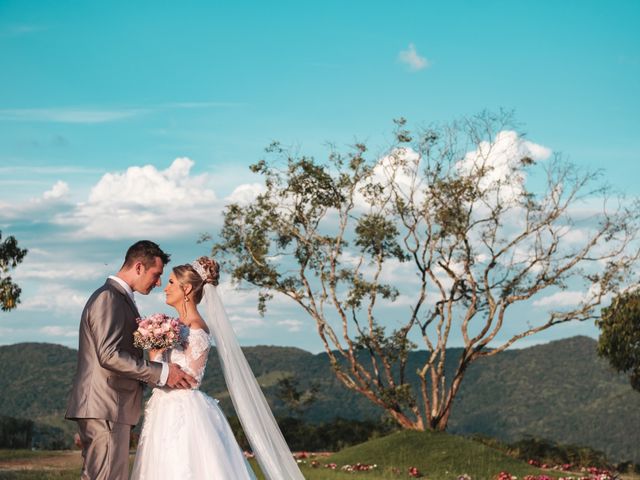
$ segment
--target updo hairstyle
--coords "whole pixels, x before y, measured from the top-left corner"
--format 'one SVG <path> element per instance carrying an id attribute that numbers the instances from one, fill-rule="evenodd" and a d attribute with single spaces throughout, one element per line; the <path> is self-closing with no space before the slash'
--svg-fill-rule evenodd
<path id="1" fill-rule="evenodd" d="M 213 259 L 204 256 L 197 259 L 194 263 L 198 262 L 204 270 L 207 278 L 203 280 L 199 273 L 194 268 L 191 264 L 180 265 L 173 268 L 173 272 L 180 284 L 184 285 L 188 284 L 192 286 L 193 300 L 198 305 L 202 298 L 204 285 L 209 284 L 217 286 L 219 282 L 219 264 Z"/>

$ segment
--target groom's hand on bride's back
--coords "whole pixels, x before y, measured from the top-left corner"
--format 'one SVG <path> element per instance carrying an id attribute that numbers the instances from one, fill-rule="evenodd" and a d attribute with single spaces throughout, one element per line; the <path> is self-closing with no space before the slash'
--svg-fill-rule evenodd
<path id="1" fill-rule="evenodd" d="M 183 371 L 178 364 L 169 363 L 169 373 L 167 379 L 166 385 L 171 388 L 183 388 L 181 389 L 191 388 L 197 386 L 197 382 L 194 377 Z"/>

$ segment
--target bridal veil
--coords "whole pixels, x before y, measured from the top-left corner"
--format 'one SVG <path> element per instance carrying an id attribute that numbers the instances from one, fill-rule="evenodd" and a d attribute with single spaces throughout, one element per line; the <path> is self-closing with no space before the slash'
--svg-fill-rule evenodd
<path id="1" fill-rule="evenodd" d="M 241 349 L 215 286 L 206 283 L 202 304 L 206 322 L 212 339 L 216 347 L 228 390 L 238 416 L 258 462 L 267 479 L 272 480 L 305 480 L 277 424 L 269 406 Z"/>

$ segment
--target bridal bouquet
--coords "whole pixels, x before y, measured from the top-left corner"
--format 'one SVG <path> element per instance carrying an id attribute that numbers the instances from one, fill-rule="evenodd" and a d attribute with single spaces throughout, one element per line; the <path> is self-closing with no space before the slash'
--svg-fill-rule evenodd
<path id="1" fill-rule="evenodd" d="M 146 317 L 137 319 L 138 327 L 133 335 L 134 339 L 133 343 L 135 347 L 147 350 L 152 349 L 162 349 L 174 347 L 182 341 L 180 330 L 181 324 L 178 319 L 174 318 L 162 313 L 156 313 Z"/>

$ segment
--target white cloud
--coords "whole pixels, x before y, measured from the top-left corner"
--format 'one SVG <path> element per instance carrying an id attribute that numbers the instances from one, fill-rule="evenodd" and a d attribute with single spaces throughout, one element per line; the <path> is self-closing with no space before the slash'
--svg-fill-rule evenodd
<path id="1" fill-rule="evenodd" d="M 28 252 L 23 261 L 15 268 L 15 277 L 17 281 L 32 280 L 45 281 L 58 280 L 74 282 L 89 280 L 102 279 L 112 273 L 109 266 L 101 261 L 85 261 L 78 259 L 78 248 L 70 247 L 68 251 L 50 250 L 29 246 Z"/>
<path id="2" fill-rule="evenodd" d="M 23 203 L 8 203 L 0 202 L 0 219 L 14 219 L 23 218 L 32 221 L 39 217 L 45 217 L 48 222 L 54 211 L 67 206 L 67 199 L 70 189 L 67 183 L 62 181 L 57 181 L 50 189 L 44 192 L 40 197 L 32 198 Z"/>
<path id="3" fill-rule="evenodd" d="M 211 223 L 217 220 L 222 206 L 217 203 L 214 191 L 208 187 L 209 177 L 205 174 L 193 176 L 189 173 L 194 164 L 190 158 L 176 158 L 166 170 L 159 170 L 152 165 L 130 167 L 124 172 L 106 173 L 91 190 L 88 201 L 78 204 L 73 214 L 56 216 L 54 220 L 57 224 L 77 226 L 76 236 L 83 238 L 89 237 L 118 239 L 123 238 L 140 238 L 144 237 L 165 238 L 188 232 L 198 232 L 210 227 Z"/>
<path id="4" fill-rule="evenodd" d="M 143 207 L 170 206 L 176 203 L 186 207 L 195 205 L 203 201 L 211 201 L 216 198 L 212 190 L 207 190 L 203 185 L 206 181 L 206 176 L 190 177 L 190 171 L 195 163 L 188 158 L 182 157 L 174 160 L 168 169 L 161 171 L 151 164 L 141 167 L 134 166 L 129 168 L 123 173 L 106 173 L 91 191 L 88 204 L 121 207 L 131 205 L 137 205 Z"/>
<path id="5" fill-rule="evenodd" d="M 224 199 L 230 203 L 237 203 L 243 205 L 245 205 L 253 201 L 259 194 L 264 193 L 266 189 L 264 185 L 259 183 L 253 183 L 249 184 L 243 184 L 235 188 L 231 194 Z"/>
<path id="6" fill-rule="evenodd" d="M 407 147 L 394 148 L 389 154 L 379 158 L 373 169 L 373 173 L 369 179 L 362 184 L 362 189 L 368 185 L 378 184 L 387 189 L 393 183 L 395 189 L 407 198 L 413 195 L 415 200 L 418 202 L 422 199 L 423 195 L 420 189 L 420 175 L 414 176 L 411 172 L 419 172 L 421 158 L 420 154 L 411 148 Z M 355 197 L 355 204 L 357 208 L 364 211 L 368 211 L 370 207 L 370 203 L 361 192 L 363 191 L 357 191 Z"/>
<path id="7" fill-rule="evenodd" d="M 420 284 L 420 279 L 418 275 L 418 270 L 414 261 L 410 260 L 405 262 L 401 262 L 393 257 L 385 261 L 380 277 L 381 282 L 393 284 L 401 284 L 407 286 L 416 286 Z M 372 268 L 369 273 L 373 273 L 373 266 Z"/>
<path id="8" fill-rule="evenodd" d="M 43 197 L 45 200 L 54 199 L 59 199 L 67 195 L 70 191 L 69 187 L 67 183 L 62 181 L 57 181 L 50 190 L 44 192 Z"/>
<path id="9" fill-rule="evenodd" d="M 382 157 L 374 168 L 374 180 L 381 182 L 394 182 L 399 190 L 407 196 L 415 189 L 420 177 L 415 177 L 410 173 L 418 171 L 421 159 L 420 154 L 411 148 L 407 147 L 395 148 L 389 155 Z"/>
<path id="10" fill-rule="evenodd" d="M 0 120 L 42 122 L 65 123 L 95 124 L 112 122 L 135 117 L 168 109 L 220 108 L 239 107 L 244 106 L 244 103 L 232 102 L 179 102 L 151 105 L 140 107 L 128 107 L 117 109 L 81 107 L 35 108 L 0 109 Z M 29 33 L 36 30 L 25 30 L 17 34 Z"/>
<path id="11" fill-rule="evenodd" d="M 550 307 L 554 308 L 569 307 L 575 306 L 585 299 L 585 295 L 584 292 L 576 291 L 561 291 L 541 298 L 533 302 L 533 307 Z"/>
<path id="12" fill-rule="evenodd" d="M 233 314 L 229 316 L 229 319 L 234 331 L 238 337 L 251 337 L 260 336 L 264 331 L 260 332 L 256 331 L 266 326 L 266 321 L 255 312 L 254 316 L 237 315 Z"/>
<path id="13" fill-rule="evenodd" d="M 39 311 L 60 313 L 72 315 L 78 318 L 88 298 L 90 293 L 79 291 L 61 284 L 55 283 L 41 285 L 34 295 L 24 294 L 21 296 L 22 302 L 19 309 L 29 311 Z"/>
<path id="14" fill-rule="evenodd" d="M 418 294 L 412 296 L 407 294 L 399 294 L 396 299 L 392 302 L 389 300 L 381 299 L 380 302 L 384 302 L 387 308 L 395 308 L 402 307 L 404 310 L 407 307 L 413 307 L 417 302 L 418 298 Z"/>
<path id="15" fill-rule="evenodd" d="M 419 55 L 414 44 L 410 43 L 407 50 L 400 51 L 398 57 L 399 61 L 407 65 L 411 71 L 418 71 L 427 68 L 431 65 L 429 61 L 423 56 Z"/>
<path id="16" fill-rule="evenodd" d="M 304 323 L 300 320 L 294 319 L 283 319 L 285 320 L 280 320 L 276 322 L 276 325 L 282 326 L 287 328 L 286 329 L 290 332 L 298 332 L 301 330 Z"/>
<path id="17" fill-rule="evenodd" d="M 589 228 L 578 228 L 574 226 L 568 226 L 563 230 L 562 240 L 564 244 L 568 246 L 575 245 L 583 245 L 586 239 L 593 237 L 596 233 L 595 229 Z M 571 213 L 574 211 L 570 211 Z"/>
<path id="18" fill-rule="evenodd" d="M 47 336 L 60 337 L 78 337 L 78 330 L 79 329 L 56 325 L 54 326 L 46 326 L 39 329 L 38 332 Z"/>
<path id="19" fill-rule="evenodd" d="M 21 121 L 49 122 L 60 123 L 74 123 L 93 124 L 110 122 L 137 116 L 148 112 L 148 109 L 125 109 L 117 110 L 95 109 L 71 108 L 35 108 L 33 109 L 4 109 L 0 110 L 0 120 Z"/>
<path id="20" fill-rule="evenodd" d="M 526 179 L 523 174 L 514 172 L 514 167 L 525 157 L 529 157 L 535 160 L 544 160 L 550 157 L 551 150 L 541 145 L 525 140 L 514 131 L 505 130 L 498 132 L 493 142 L 484 141 L 479 144 L 477 149 L 466 154 L 463 160 L 457 163 L 457 167 L 462 174 L 473 174 L 480 170 L 488 169 L 483 175 L 480 185 L 481 189 L 489 189 L 498 184 L 502 185 L 499 190 L 500 200 L 506 202 L 515 198 L 522 192 L 524 183 Z"/>
<path id="21" fill-rule="evenodd" d="M 226 279 L 221 281 L 221 282 L 217 288 L 217 292 L 225 307 L 228 312 L 240 306 L 245 306 L 253 303 L 254 307 L 257 297 L 256 289 L 242 289 L 238 288 L 229 280 Z"/>
<path id="22" fill-rule="evenodd" d="M 69 280 L 73 281 L 84 280 L 90 280 L 105 277 L 112 273 L 108 268 L 102 264 L 95 263 L 91 264 L 68 261 L 62 261 L 58 262 L 54 261 L 43 262 L 33 259 L 33 250 L 29 248 L 29 251 L 23 262 L 15 269 L 15 276 L 17 280 L 24 280 L 28 279 L 41 280 Z"/>
<path id="23" fill-rule="evenodd" d="M 472 174 L 481 169 L 489 170 L 484 172 L 480 187 L 484 189 L 489 189 L 500 183 L 500 190 L 501 200 L 506 201 L 510 200 L 522 192 L 523 186 L 526 179 L 523 175 L 514 175 L 514 167 L 526 156 L 538 161 L 548 159 L 552 152 L 549 148 L 524 139 L 514 131 L 504 130 L 497 133 L 493 142 L 482 141 L 475 150 L 466 153 L 463 159 L 457 163 L 456 167 L 461 174 Z M 374 169 L 371 181 L 385 185 L 393 183 L 396 189 L 406 197 L 413 195 L 416 202 L 420 202 L 423 196 L 422 176 L 420 172 L 421 155 L 410 147 L 401 147 L 394 150 L 379 159 Z M 368 209 L 368 204 L 359 193 L 355 201 L 358 207 Z M 521 217 L 514 217 L 514 221 L 521 221 Z"/>

